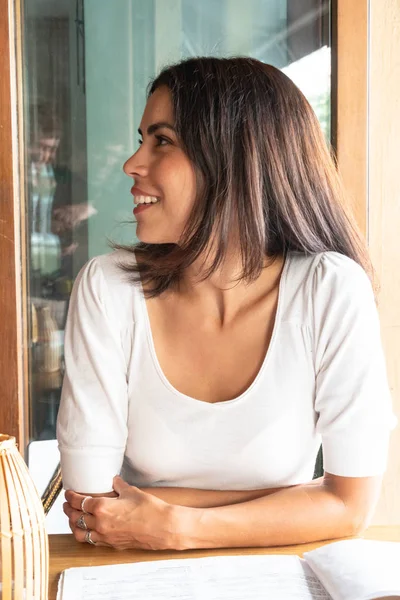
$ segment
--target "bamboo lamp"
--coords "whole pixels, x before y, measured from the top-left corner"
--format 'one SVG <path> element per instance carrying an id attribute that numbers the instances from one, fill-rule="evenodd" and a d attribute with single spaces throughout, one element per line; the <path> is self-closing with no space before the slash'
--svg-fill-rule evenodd
<path id="1" fill-rule="evenodd" d="M 0 599 L 5 600 L 48 600 L 48 539 L 45 527 L 45 520 L 43 508 L 37 492 L 26 465 L 17 448 L 15 438 L 7 435 L 0 434 L 0 587 Z"/>

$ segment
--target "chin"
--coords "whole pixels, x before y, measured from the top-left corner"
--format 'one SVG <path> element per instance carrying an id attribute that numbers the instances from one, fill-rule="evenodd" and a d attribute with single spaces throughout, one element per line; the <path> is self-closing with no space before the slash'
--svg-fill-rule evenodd
<path id="1" fill-rule="evenodd" d="M 176 243 L 176 240 L 171 238 L 172 237 L 161 232 L 158 233 L 154 231 L 147 231 L 143 228 L 138 225 L 137 227 L 136 234 L 137 239 L 142 243 L 149 244 L 163 244 Z"/>

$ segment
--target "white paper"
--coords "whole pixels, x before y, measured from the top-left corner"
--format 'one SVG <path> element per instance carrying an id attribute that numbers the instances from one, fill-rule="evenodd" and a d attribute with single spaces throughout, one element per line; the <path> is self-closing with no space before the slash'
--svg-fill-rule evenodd
<path id="1" fill-rule="evenodd" d="M 66 570 L 56 600 L 256 600 L 330 600 L 330 597 L 304 561 L 295 556 L 275 556 L 253 556 L 211 557 L 195 559 L 179 559 L 94 567 L 75 568 Z"/>
<path id="2" fill-rule="evenodd" d="M 400 596 L 400 543 L 368 540 L 346 540 L 332 543 L 312 551 L 304 553 L 304 558 L 329 592 L 334 600 L 369 600 L 391 596 Z"/>
<path id="3" fill-rule="evenodd" d="M 61 600 L 63 597 L 63 592 L 64 576 L 65 572 L 62 572 L 59 579 L 58 583 L 56 600 Z"/>

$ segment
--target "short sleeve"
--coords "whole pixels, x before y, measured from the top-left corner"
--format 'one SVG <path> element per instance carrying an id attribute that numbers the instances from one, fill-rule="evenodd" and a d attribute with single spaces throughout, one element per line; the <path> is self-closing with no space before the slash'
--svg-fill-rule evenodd
<path id="1" fill-rule="evenodd" d="M 378 314 L 370 281 L 362 268 L 352 260 L 337 253 L 324 253 L 315 270 L 312 293 L 313 301 L 313 326 L 315 337 L 316 390 L 315 407 L 318 416 L 317 429 L 322 439 L 324 470 L 335 475 L 353 477 L 360 477 L 380 475 L 385 471 L 390 433 L 396 422 L 392 409 L 385 362 L 381 340 Z"/>
<path id="2" fill-rule="evenodd" d="M 87 493 L 106 493 L 112 491 L 112 478 L 120 473 L 126 445 L 128 400 L 127 387 L 127 368 L 121 341 L 121 326 L 117 320 L 118 307 L 113 306 L 99 258 L 94 258 L 82 269 L 75 282 L 71 297 L 65 336 L 65 373 L 57 424 L 57 435 L 61 457 L 61 463 L 64 488 Z"/>

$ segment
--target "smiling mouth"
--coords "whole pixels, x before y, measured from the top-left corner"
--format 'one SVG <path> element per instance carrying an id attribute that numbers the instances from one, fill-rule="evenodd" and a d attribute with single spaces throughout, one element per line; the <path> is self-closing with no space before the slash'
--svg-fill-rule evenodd
<path id="1" fill-rule="evenodd" d="M 144 211 L 146 211 L 153 207 L 160 202 L 157 198 L 155 202 L 153 201 L 137 202 L 135 197 L 135 206 L 133 210 L 133 214 L 137 217 L 138 215 Z M 147 196 L 146 199 L 148 198 Z"/>
<path id="2" fill-rule="evenodd" d="M 137 206 L 145 204 L 147 205 L 150 204 L 154 204 L 160 201 L 159 200 L 158 198 L 154 196 L 139 196 L 139 195 L 134 197 L 134 204 Z"/>

